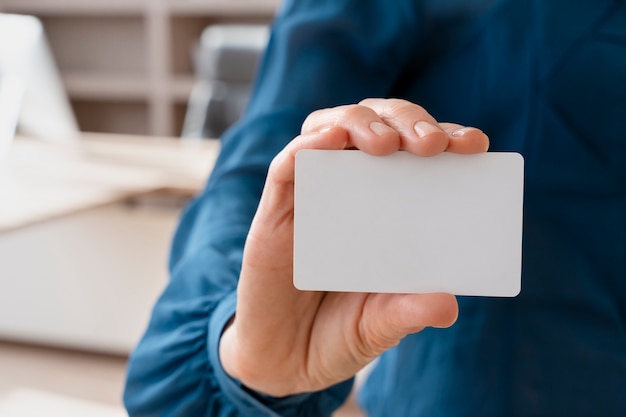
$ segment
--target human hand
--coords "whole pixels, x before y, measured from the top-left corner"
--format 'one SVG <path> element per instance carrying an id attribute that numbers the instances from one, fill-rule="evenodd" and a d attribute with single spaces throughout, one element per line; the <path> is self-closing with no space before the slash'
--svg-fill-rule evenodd
<path id="1" fill-rule="evenodd" d="M 448 327 L 455 322 L 458 312 L 456 298 L 449 294 L 401 294 L 302 292 L 293 287 L 293 227 L 295 154 L 302 149 L 322 149 L 337 150 L 354 147 L 373 155 L 387 155 L 402 149 L 420 156 L 431 156 L 446 151 L 460 153 L 477 153 L 486 151 L 489 144 L 487 136 L 478 129 L 449 123 L 439 123 L 420 106 L 398 99 L 367 99 L 358 104 L 316 111 L 305 120 L 301 133 L 278 154 L 271 164 L 263 193 L 246 242 L 239 284 L 236 315 L 220 340 L 220 359 L 226 372 L 250 388 L 277 397 L 323 389 L 349 378 L 386 350 L 398 344 L 405 335 L 421 331 L 425 326 Z"/>

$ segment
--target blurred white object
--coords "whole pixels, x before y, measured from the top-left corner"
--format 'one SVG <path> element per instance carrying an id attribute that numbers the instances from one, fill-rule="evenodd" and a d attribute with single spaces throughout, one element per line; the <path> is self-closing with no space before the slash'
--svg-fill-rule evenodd
<path id="1" fill-rule="evenodd" d="M 0 156 L 5 154 L 15 134 L 17 125 L 23 133 L 31 136 L 51 140 L 70 140 L 78 136 L 78 127 L 51 53 L 49 49 L 41 22 L 33 16 L 0 14 Z"/>
<path id="2" fill-rule="evenodd" d="M 11 392 L 5 395 L 0 397 L 0 415 L 4 417 L 37 417 L 41 416 L 52 417 L 122 417 L 127 415 L 121 407 L 116 407 L 108 406 L 73 398 L 30 389 L 19 389 Z"/>

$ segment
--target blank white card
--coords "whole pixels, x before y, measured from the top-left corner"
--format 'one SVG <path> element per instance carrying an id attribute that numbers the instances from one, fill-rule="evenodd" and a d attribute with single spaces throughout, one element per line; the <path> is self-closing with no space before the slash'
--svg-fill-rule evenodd
<path id="1" fill-rule="evenodd" d="M 294 285 L 301 290 L 405 293 L 446 292 L 459 295 L 514 297 L 520 292 L 521 284 L 522 219 L 523 213 L 523 157 L 516 153 L 488 153 L 469 155 L 445 153 L 432 157 L 419 157 L 405 152 L 379 157 L 352 150 L 337 151 L 303 150 L 296 155 L 294 239 Z"/>

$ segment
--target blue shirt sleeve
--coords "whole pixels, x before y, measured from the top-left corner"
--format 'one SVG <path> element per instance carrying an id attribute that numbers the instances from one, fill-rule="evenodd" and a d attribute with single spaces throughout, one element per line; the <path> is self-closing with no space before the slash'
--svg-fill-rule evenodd
<path id="1" fill-rule="evenodd" d="M 414 4 L 409 0 L 390 3 L 380 0 L 305 0 L 286 2 L 277 16 L 268 48 L 256 82 L 252 99 L 244 118 L 222 138 L 222 149 L 206 188 L 186 209 L 174 238 L 170 262 L 171 280 L 156 304 L 146 333 L 130 358 L 124 400 L 130 416 L 326 416 L 342 404 L 351 389 L 351 380 L 322 391 L 278 399 L 259 398 L 226 375 L 219 362 L 218 345 L 223 328 L 235 312 L 237 284 L 245 239 L 262 191 L 268 166 L 275 155 L 297 134 L 306 115 L 319 108 L 357 102 L 366 97 L 388 96 L 394 91 L 408 53 L 400 39 L 404 36 L 416 36 L 415 23 L 408 19 L 416 14 L 406 9 Z"/>

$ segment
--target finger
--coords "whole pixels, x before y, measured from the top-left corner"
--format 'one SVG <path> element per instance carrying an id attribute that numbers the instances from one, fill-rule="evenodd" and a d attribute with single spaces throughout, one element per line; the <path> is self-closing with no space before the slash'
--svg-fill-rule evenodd
<path id="1" fill-rule="evenodd" d="M 364 351 L 375 356 L 398 344 L 401 339 L 407 335 L 421 331 L 424 327 L 449 327 L 455 322 L 458 316 L 458 305 L 455 297 L 450 294 L 438 293 L 430 294 L 377 294 L 369 299 L 364 309 L 364 313 L 361 324 L 361 335 L 364 345 Z"/>
<path id="2" fill-rule="evenodd" d="M 305 134 L 298 136 L 287 145 L 272 161 L 269 168 L 264 188 L 254 220 L 254 224 L 266 224 L 272 227 L 293 215 L 295 170 L 296 154 L 303 149 L 341 150 L 345 148 L 348 143 L 348 136 L 347 131 L 341 128 L 332 128 L 319 133 Z"/>
<path id="3" fill-rule="evenodd" d="M 400 134 L 400 148 L 420 156 L 431 156 L 442 152 L 447 149 L 449 140 L 448 136 L 433 117 L 422 107 L 408 101 L 399 99 L 367 99 L 360 102 L 360 105 L 370 108 L 377 113 L 386 124 L 390 126 Z"/>
<path id="4" fill-rule="evenodd" d="M 416 329 L 423 327 L 433 327 L 442 328 L 449 327 L 454 324 L 458 316 L 458 304 L 454 295 L 443 293 L 400 295 L 396 301 L 398 314 L 397 321 L 393 324 L 397 326 L 398 330 L 406 334 L 414 333 Z"/>
<path id="5" fill-rule="evenodd" d="M 450 140 L 448 146 L 447 151 L 456 153 L 467 154 L 486 152 L 489 146 L 489 137 L 479 129 L 472 127 L 468 127 L 453 123 L 440 123 L 440 125 L 448 135 Z"/>
<path id="6" fill-rule="evenodd" d="M 315 111 L 304 121 L 302 128 L 302 135 L 318 133 L 331 128 L 342 128 L 348 133 L 348 142 L 347 147 L 355 147 L 367 153 L 374 155 L 387 155 L 398 150 L 400 146 L 399 135 L 394 129 L 386 125 L 380 117 L 370 108 L 358 105 L 347 105 Z"/>
<path id="7" fill-rule="evenodd" d="M 288 144 L 273 160 L 270 165 L 267 178 L 267 181 L 277 184 L 291 184 L 294 180 L 296 155 L 300 150 L 307 149 L 330 150 L 339 150 L 344 149 L 349 146 L 349 132 L 343 128 L 339 127 L 333 127 L 331 128 L 326 128 L 320 132 L 304 134 L 297 137 Z"/>

